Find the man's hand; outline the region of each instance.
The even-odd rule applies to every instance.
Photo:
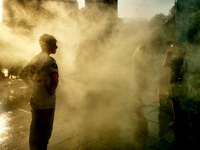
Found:
[[[169,49],[166,51],[166,55],[169,57],[171,57],[173,53],[172,50],[173,49]]]
[[[172,49],[172,48],[168,49],[166,52],[166,56],[164,60],[162,65],[163,67],[167,67],[169,64],[171,58],[173,54]]]
[[[56,89],[58,84],[58,74],[55,73],[51,75],[50,78],[50,84],[47,90],[48,90],[49,94],[51,95],[55,94]]]

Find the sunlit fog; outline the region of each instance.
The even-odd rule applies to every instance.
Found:
[[[2,21],[2,0],[0,0],[0,24]]]
[[[80,112],[80,119],[84,119],[87,115],[91,114],[90,126],[102,126],[109,120],[116,116],[130,113],[135,102],[133,99],[135,85],[133,80],[132,59],[132,55],[136,48],[145,42],[151,50],[149,38],[153,35],[154,29],[150,31],[146,25],[142,26],[139,24],[124,24],[122,20],[118,18],[116,10],[109,9],[102,11],[96,6],[86,8],[78,9],[78,5],[75,3],[70,4],[61,2],[49,1],[42,2],[40,1],[27,2],[23,1],[5,1],[4,8],[3,22],[0,29],[1,35],[0,39],[1,67],[6,68],[12,65],[19,69],[26,65],[32,57],[41,51],[38,41],[39,37],[44,33],[53,34],[57,40],[58,49],[56,54],[51,56],[56,59],[59,68],[60,80],[57,95],[57,103],[58,107],[73,108]],[[157,83],[159,76],[159,68],[161,68],[161,63],[162,57],[153,58],[156,50],[152,50],[150,58],[145,56],[149,63],[149,78],[154,77],[150,82],[153,87],[148,86],[149,89],[144,96],[157,97],[156,93]],[[112,125],[123,126],[123,123],[119,120],[113,120]],[[96,117],[98,117],[98,122],[96,122]]]

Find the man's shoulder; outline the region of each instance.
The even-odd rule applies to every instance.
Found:
[[[47,63],[54,60],[51,59],[53,58],[48,55],[44,53],[40,53],[38,54],[32,58],[30,62],[35,64],[36,63],[41,63],[39,64]]]
[[[183,62],[183,58],[181,57],[175,57],[170,61],[173,63],[182,63]]]
[[[48,59],[49,63],[56,63],[56,60],[52,57],[50,55]]]
[[[53,61],[55,61],[55,59],[51,56],[48,57]]]
[[[52,69],[56,69],[57,71],[58,67],[56,61],[53,57],[50,56],[50,66],[54,68]]]

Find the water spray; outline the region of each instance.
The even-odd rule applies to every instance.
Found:
[[[0,0],[0,24],[2,21],[2,0]]]

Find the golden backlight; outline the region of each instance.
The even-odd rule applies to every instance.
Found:
[[[2,21],[2,0],[0,0],[0,24]]]

